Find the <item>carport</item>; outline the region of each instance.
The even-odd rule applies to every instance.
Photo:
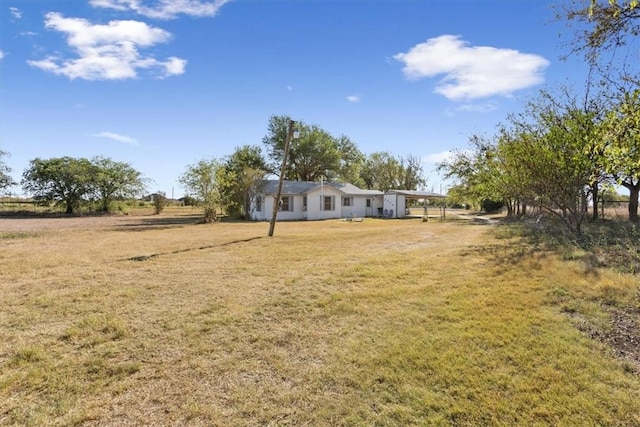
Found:
[[[428,216],[428,209],[429,201],[441,200],[445,200],[447,196],[438,193],[414,190],[389,190],[384,194],[383,211],[383,216],[387,218],[423,217],[425,220]],[[424,201],[424,208],[422,214],[412,214],[407,207],[407,202],[413,200]],[[443,207],[440,212],[440,217],[445,218],[445,208]]]

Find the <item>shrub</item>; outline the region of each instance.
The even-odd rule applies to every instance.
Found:
[[[158,215],[159,214],[163,211],[167,204],[167,200],[166,196],[164,192],[155,192],[152,197],[152,201],[154,209],[154,214]]]
[[[197,201],[194,197],[188,196],[186,196],[181,199],[181,200],[185,207],[186,206],[195,206],[197,205]]]

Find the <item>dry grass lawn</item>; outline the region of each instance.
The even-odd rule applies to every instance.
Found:
[[[595,425],[640,426],[640,376],[601,344],[579,331],[558,300],[575,294],[586,300],[608,292],[627,294],[639,290],[635,277],[585,268],[579,260],[563,261],[551,254],[528,251],[514,240],[494,238],[495,226],[462,222],[399,220],[334,221],[277,223],[274,238],[267,238],[267,223],[236,223],[198,224],[191,210],[156,215],[100,218],[0,219],[0,425],[217,425],[221,426],[306,425],[322,426],[421,425]]]

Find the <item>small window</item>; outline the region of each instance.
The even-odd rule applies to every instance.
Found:
[[[293,202],[292,198],[287,196],[288,197],[282,197],[281,200],[280,211],[293,211]]]
[[[307,196],[304,196],[303,199],[303,204],[302,208],[304,212],[305,211],[307,210]]]
[[[257,197],[256,200],[256,206],[255,208],[256,212],[262,212],[262,199],[261,197]]]
[[[366,206],[367,208],[371,208],[372,207],[371,204],[371,199],[366,199]]]
[[[333,196],[324,196],[323,199],[323,210],[326,211],[331,211],[335,210],[335,197]]]
[[[344,197],[342,200],[342,205],[346,207],[348,207],[352,206],[352,198],[350,197]]]

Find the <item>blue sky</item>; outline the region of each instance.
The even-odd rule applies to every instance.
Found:
[[[432,170],[450,149],[465,148],[470,134],[492,134],[496,126],[542,88],[567,83],[581,87],[587,67],[577,58],[561,62],[564,24],[553,22],[552,2],[537,0],[28,0],[0,0],[0,149],[11,154],[6,160],[18,180],[31,159],[67,156],[88,158],[101,155],[129,163],[153,181],[148,188],[179,197],[183,192],[176,180],[189,164],[203,158],[222,158],[244,144],[261,145],[270,116],[283,114],[323,128],[335,135],[348,135],[365,154],[385,150],[399,156],[415,155],[423,159],[429,189],[440,190],[441,180]]]

